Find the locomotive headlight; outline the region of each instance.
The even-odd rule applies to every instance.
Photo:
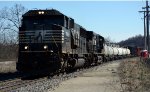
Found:
[[[42,12],[40,11],[37,13],[42,14]]]
[[[44,11],[39,11],[38,14],[44,14]]]
[[[28,46],[25,46],[24,49],[27,50],[28,48]]]
[[[43,14],[44,14],[44,11],[40,12]]]
[[[48,49],[48,46],[46,45],[45,44],[44,49]]]

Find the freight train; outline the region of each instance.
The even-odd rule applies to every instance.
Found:
[[[79,24],[75,23],[74,19],[67,16],[57,10],[53,9],[49,9],[51,10],[30,10],[23,15],[22,18],[22,24],[20,28],[19,29],[19,47],[17,67],[16,67],[18,71],[23,72],[48,72],[67,71],[73,69],[84,67],[87,67],[92,65],[96,65],[106,61],[126,57],[130,54],[130,50],[128,48],[124,48],[107,44],[106,43],[104,37],[92,31],[87,30]]]

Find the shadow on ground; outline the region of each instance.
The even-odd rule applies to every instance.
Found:
[[[21,77],[23,75],[18,72],[13,72],[15,73],[0,73],[0,81],[4,81],[9,79],[13,79],[19,77]]]

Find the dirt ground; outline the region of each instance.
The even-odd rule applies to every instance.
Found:
[[[123,91],[121,89],[118,73],[117,67],[118,69],[120,62],[120,61],[115,61],[105,64],[101,65],[97,67],[93,70],[82,74],[81,76],[67,80],[68,81],[64,81],[59,85],[60,86],[53,91],[54,92],[119,92]]]

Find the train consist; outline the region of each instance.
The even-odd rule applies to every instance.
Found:
[[[21,72],[34,72],[38,71],[42,72],[44,71],[48,72],[65,71],[78,68],[81,67],[87,67],[92,65],[96,65],[106,61],[126,57],[130,54],[130,50],[128,48],[124,48],[107,44],[106,43],[104,37],[91,31],[87,30],[78,24],[73,21],[75,20],[71,18],[54,9],[50,9],[52,10],[30,10],[24,14],[22,20],[22,24],[19,30],[19,50],[17,66],[17,70]]]

